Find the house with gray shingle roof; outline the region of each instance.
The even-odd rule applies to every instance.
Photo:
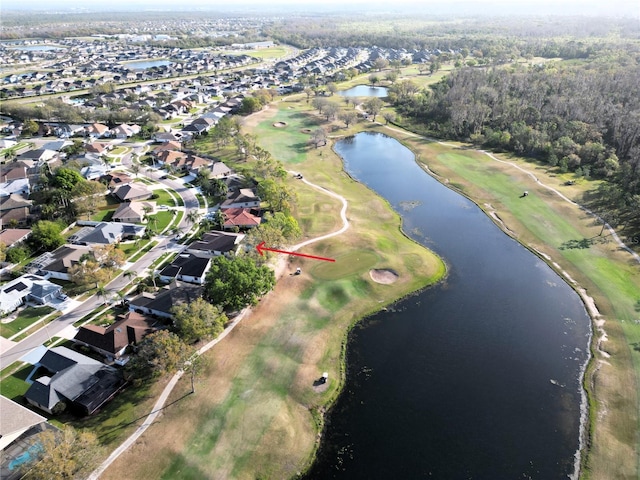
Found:
[[[171,311],[174,306],[183,303],[190,303],[202,297],[203,289],[201,286],[186,284],[171,284],[156,293],[151,293],[145,292],[129,301],[129,309],[132,311],[167,318],[173,317]]]
[[[93,413],[116,394],[124,384],[122,376],[116,369],[65,347],[56,347],[47,350],[41,358],[35,365],[27,380],[31,385],[25,394],[25,399],[32,405],[51,414],[61,403],[77,413],[84,415],[89,415]]]

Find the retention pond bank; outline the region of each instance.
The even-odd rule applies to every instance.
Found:
[[[306,478],[376,479],[381,478],[471,478],[478,479],[519,478],[563,479],[575,475],[585,406],[581,381],[588,354],[591,322],[579,297],[549,266],[504,233],[475,204],[437,182],[416,164],[413,153],[394,139],[380,134],[362,133],[337,143],[336,151],[344,160],[346,172],[382,195],[402,216],[406,233],[445,258],[450,274],[444,283],[398,303],[393,309],[370,317],[351,333],[347,355],[348,369],[345,390],[329,415],[318,459]]]

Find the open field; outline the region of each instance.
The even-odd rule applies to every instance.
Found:
[[[377,310],[397,298],[433,282],[444,274],[444,265],[432,254],[399,232],[399,218],[387,204],[343,172],[341,161],[328,146],[318,149],[306,147],[308,135],[299,132],[315,122],[306,104],[282,104],[280,110],[272,107],[253,119],[262,145],[285,162],[285,168],[301,171],[310,181],[345,196],[349,202],[348,216],[351,226],[343,235],[304,248],[303,252],[337,259],[335,268],[328,268],[312,260],[289,257],[285,274],[275,288],[228,337],[207,354],[208,366],[193,395],[183,398],[179,408],[168,407],[160,423],[153,426],[140,442],[117,460],[102,478],[121,478],[123,474],[139,478],[285,478],[293,476],[307,465],[315,448],[323,409],[339,392],[342,382],[343,345],[348,328],[362,316]],[[336,230],[341,225],[337,212],[340,204],[290,176],[289,181],[302,200],[296,212],[307,237]],[[394,285],[381,285],[370,280],[369,268],[390,268],[399,273],[399,279]],[[315,391],[312,382],[327,370],[331,380],[326,391]],[[171,397],[181,399],[190,389],[189,380],[183,379]],[[282,119],[288,123],[282,138],[272,132],[274,122]],[[289,273],[302,267],[303,275],[295,276]]]

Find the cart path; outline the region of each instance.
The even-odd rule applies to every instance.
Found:
[[[120,446],[116,448],[102,464],[88,476],[86,480],[98,480],[100,476],[116,459],[136,442],[153,423],[161,413],[169,396],[177,384],[178,380],[184,375],[184,371],[180,369],[170,380],[162,392],[149,414],[142,423]],[[344,197],[302,178],[304,183],[325,194],[341,201],[342,205],[340,215],[343,224],[341,228],[333,232],[301,242],[291,247],[292,252],[309,245],[344,233],[350,225],[346,215],[348,203]],[[196,355],[201,355],[212,348],[226,337],[252,309],[248,306],[230,323],[220,335],[199,349]],[[286,255],[280,254],[275,267],[276,280],[282,276],[286,267]]]

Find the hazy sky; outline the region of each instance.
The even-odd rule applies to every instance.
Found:
[[[47,11],[92,10],[192,10],[203,9],[233,11],[268,9],[270,11],[276,10],[278,6],[286,6],[288,11],[304,12],[325,9],[334,11],[339,10],[384,11],[409,13],[413,11],[424,13],[452,13],[467,14],[471,13],[502,14],[524,13],[529,14],[569,14],[631,16],[640,18],[640,0],[448,0],[283,0],[191,0],[187,2],[172,0],[110,0],[106,2],[92,2],[73,0],[3,0],[2,8],[6,10],[43,10]]]

